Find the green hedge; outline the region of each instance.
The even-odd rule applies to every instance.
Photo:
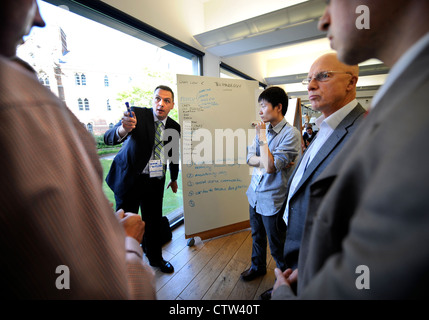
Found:
[[[96,140],[97,149],[107,149],[112,148],[112,149],[116,148],[120,148],[121,145],[117,145],[113,146],[107,145],[104,143],[104,136],[102,135],[96,135],[98,136],[94,136],[95,142]]]
[[[96,144],[97,152],[99,156],[116,153],[121,149],[122,145],[122,144],[117,145],[113,146],[107,145],[104,143],[104,136],[102,135],[97,135],[99,136],[94,136],[94,137]]]

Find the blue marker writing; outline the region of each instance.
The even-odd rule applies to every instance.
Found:
[[[125,102],[126,108],[127,106],[127,110],[128,112],[130,117],[133,117],[129,104],[129,102]]]

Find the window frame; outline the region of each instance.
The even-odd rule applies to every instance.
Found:
[[[83,72],[80,76],[81,78],[81,84],[82,86],[86,86],[87,83],[86,76]]]
[[[84,107],[83,100],[80,98],[78,98],[78,110],[80,111],[84,111]]]
[[[81,84],[81,78],[79,74],[77,73],[75,73],[75,85],[80,86]]]
[[[82,101],[84,101],[84,110],[86,111],[90,111],[90,107],[89,100],[90,99],[86,98]]]

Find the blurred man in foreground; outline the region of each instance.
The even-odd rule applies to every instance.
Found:
[[[396,299],[425,297],[428,284],[429,252],[421,246],[429,241],[429,203],[426,198],[429,187],[429,148],[416,147],[415,141],[427,132],[426,114],[428,116],[429,84],[429,2],[422,0],[373,1],[365,0],[331,0],[319,24],[320,29],[326,30],[332,47],[337,51],[339,59],[348,64],[356,64],[371,58],[378,58],[392,69],[386,82],[374,98],[370,112],[360,127],[335,159],[312,185],[309,209],[315,219],[307,219],[298,261],[298,297],[305,299]],[[276,280],[273,299],[286,299],[297,298],[289,287],[297,275],[290,269],[283,272],[276,268]],[[368,19],[369,29],[361,28],[362,19]]]
[[[144,233],[144,224],[138,215],[118,211],[115,216],[102,190],[102,170],[96,153],[94,140],[65,105],[48,90],[41,85],[32,73],[11,59],[16,53],[16,47],[33,26],[43,27],[45,23],[41,17],[36,0],[1,0],[0,5],[0,122],[1,148],[0,167],[0,254],[2,258],[0,287],[2,297],[28,299],[107,299],[156,298],[152,270],[142,261],[142,251],[139,245]]]

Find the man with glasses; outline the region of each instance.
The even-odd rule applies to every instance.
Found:
[[[332,160],[357,128],[364,116],[366,110],[356,101],[356,86],[358,79],[359,70],[358,66],[349,66],[338,61],[336,54],[332,53],[319,57],[313,64],[310,70],[308,78],[303,80],[303,85],[307,86],[309,97],[313,110],[323,113],[316,121],[320,131],[307,149],[289,180],[286,207],[283,218],[287,226],[286,240],[284,248],[284,257],[287,267],[293,269],[297,268],[300,245],[307,212],[310,193],[310,185],[320,174]],[[262,300],[269,299],[271,294],[270,289],[261,295]]]
[[[283,218],[288,227],[284,253],[286,264],[291,268],[296,269],[301,237],[306,216],[311,184],[331,161],[340,150],[358,126],[363,118],[365,110],[356,99],[356,86],[358,79],[359,70],[358,66],[348,66],[338,61],[335,52],[319,57],[313,64],[309,73],[309,78],[303,80],[303,84],[307,86],[309,98],[313,110],[323,113],[316,121],[319,131],[317,136],[306,151],[290,181],[286,206]]]
[[[336,50],[341,61],[350,64],[356,64],[374,58],[383,61],[391,70],[384,84],[374,97],[369,113],[356,132],[332,162],[312,184],[309,208],[313,218],[307,219],[301,244],[298,266],[298,296],[303,299],[425,299],[428,295],[429,251],[424,247],[429,241],[429,203],[428,199],[429,181],[429,148],[415,144],[427,131],[429,85],[429,1],[421,0],[330,0],[319,24],[320,29],[327,32],[332,48]],[[288,299],[296,297],[289,286],[291,270],[282,271],[275,269],[277,280],[272,298]],[[366,17],[369,25],[366,29],[358,28],[356,23],[361,9],[371,14]]]

